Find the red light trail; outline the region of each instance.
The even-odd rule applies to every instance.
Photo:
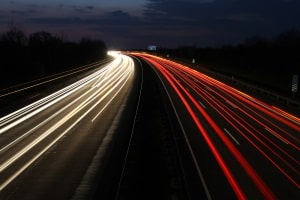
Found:
[[[132,54],[145,60],[157,69],[176,93],[196,125],[200,133],[206,142],[232,188],[235,194],[238,199],[247,199],[247,195],[241,186],[238,179],[228,165],[229,161],[223,158],[221,150],[216,146],[211,134],[217,135],[257,188],[265,199],[277,199],[276,192],[272,190],[255,167],[236,145],[231,141],[234,140],[237,144],[236,136],[249,143],[264,159],[276,169],[297,188],[300,189],[299,182],[299,147],[300,119],[280,109],[265,103],[240,91],[190,68],[177,63],[147,54],[134,53]],[[206,111],[204,104],[208,105],[233,129],[236,137],[232,136],[226,128],[222,130],[210,113]],[[209,132],[197,116],[197,113],[201,115],[209,125],[214,133]]]

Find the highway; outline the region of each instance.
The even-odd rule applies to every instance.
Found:
[[[131,112],[128,112],[126,125],[122,125],[121,118],[126,110],[126,106],[132,97],[132,92],[136,81],[134,62],[132,58],[115,52],[109,53],[114,57],[113,61],[103,66],[99,66],[98,70],[88,76],[20,109],[0,118],[0,199],[66,199],[83,197],[92,193],[94,185],[95,174],[99,174],[100,168],[105,168],[104,164],[112,141],[119,126],[125,131],[131,128]]]
[[[201,182],[207,199],[300,199],[300,156],[299,152],[300,136],[300,118],[262,101],[192,69],[169,60],[144,53],[131,53],[131,55],[147,62],[156,73],[171,103],[181,129],[193,160],[198,178]]]
[[[186,66],[150,54],[129,52],[110,52],[112,60],[93,68],[92,72],[81,76],[79,80],[73,81],[60,89],[49,81],[45,87],[39,88],[39,81],[33,85],[0,96],[7,99],[21,91],[18,102],[23,100],[26,90],[34,93],[28,95],[39,99],[8,113],[14,106],[13,101],[10,109],[5,109],[0,119],[0,199],[159,199],[175,197],[182,199],[300,199],[299,177],[300,161],[299,147],[300,139],[300,118],[282,110]],[[47,86],[50,93],[40,98],[34,92],[46,94]]]

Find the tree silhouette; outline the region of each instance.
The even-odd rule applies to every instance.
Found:
[[[63,41],[60,37],[54,36],[50,33],[45,31],[36,32],[27,37],[24,32],[15,26],[11,26],[9,30],[1,35],[0,40],[0,58],[1,62],[0,77],[0,89],[6,87],[16,84],[54,74],[90,63],[96,61],[105,57],[107,49],[104,42],[97,40],[96,41],[89,39],[82,39],[80,43]]]
[[[2,45],[13,46],[25,46],[27,43],[27,38],[25,34],[22,30],[18,29],[17,26],[11,26],[9,31],[3,34],[0,41],[1,41]]]

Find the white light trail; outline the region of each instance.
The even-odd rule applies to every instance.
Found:
[[[72,94],[90,84],[92,85],[79,96],[69,103],[58,110],[42,122],[36,125],[28,131],[0,149],[0,153],[2,153],[17,145],[16,144],[32,133],[37,131],[41,128],[46,126],[51,121],[56,122],[43,132],[23,147],[22,147],[13,155],[0,163],[0,174],[2,173],[14,163],[31,150],[47,138],[59,128],[66,124],[68,122],[72,124],[64,131],[54,138],[41,150],[34,155],[20,167],[2,183],[0,183],[0,191],[2,190],[45,152],[50,148],[62,137],[72,129],[97,106],[101,106],[101,110],[97,114],[92,120],[93,121],[102,113],[120,92],[128,82],[134,73],[134,63],[131,58],[117,53],[114,61],[97,72],[55,93],[17,111],[0,119],[0,135],[31,118],[39,113],[56,104]],[[71,110],[62,117],[55,121],[62,113],[67,111]],[[108,102],[104,105],[99,104],[102,102],[108,98]]]
[[[42,99],[31,104],[12,113],[1,118],[0,119],[0,135],[2,134],[13,127],[19,124],[37,114],[53,105],[68,96],[79,90],[96,79],[98,79],[101,74],[106,74],[109,69],[114,68],[118,68],[115,66],[118,66],[121,62],[121,58],[116,58],[113,62],[108,65],[107,66],[83,79],[78,81],[73,84],[62,89]]]

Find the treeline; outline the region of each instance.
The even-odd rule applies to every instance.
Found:
[[[290,30],[279,34],[273,39],[269,40],[262,37],[254,37],[250,38],[243,43],[235,46],[225,46],[217,48],[199,48],[195,46],[185,46],[174,49],[161,49],[157,51],[165,55],[169,54],[172,57],[182,58],[191,61],[194,59],[195,63],[229,75],[252,81],[265,86],[286,92],[290,92],[292,77],[293,74],[300,74],[300,58],[299,54],[300,50],[300,32],[296,30]]]
[[[31,34],[28,36],[21,30],[15,27],[11,27],[8,31],[0,35],[0,89],[13,85],[61,72],[102,59],[106,56],[107,49],[105,43],[99,40],[92,40],[88,38],[82,38],[79,43],[65,41],[63,37],[54,35],[48,32],[42,31]]]

